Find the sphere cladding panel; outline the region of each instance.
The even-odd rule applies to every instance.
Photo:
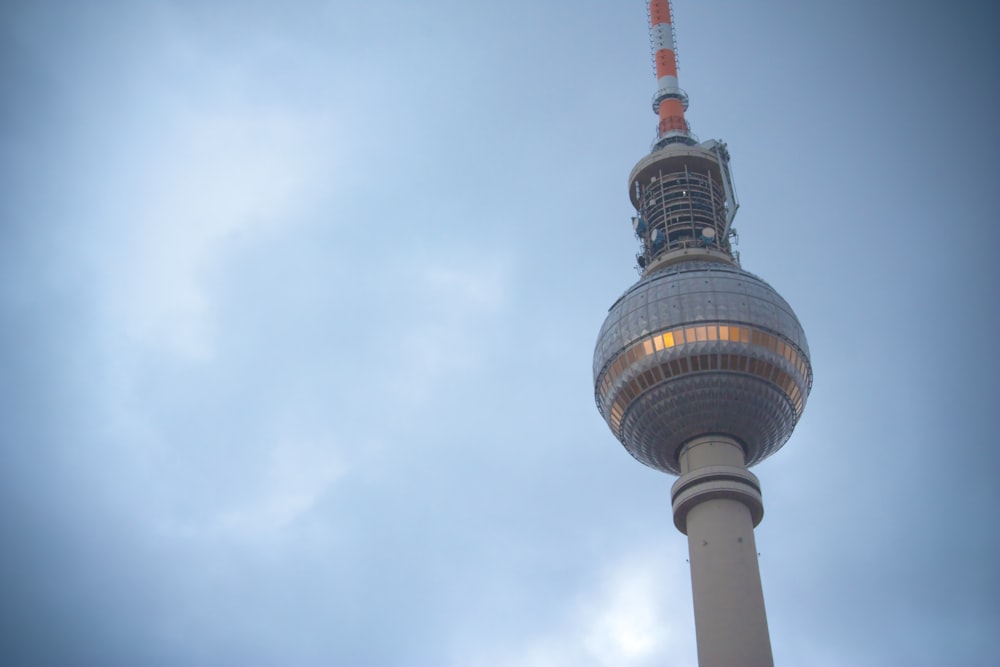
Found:
[[[678,451],[682,444],[700,435],[719,434],[735,436],[750,454],[746,465],[753,465],[781,447],[790,435],[796,419],[794,408],[782,393],[763,380],[741,374],[699,373],[660,384],[644,394],[631,404],[622,424],[623,442],[636,459],[656,469],[679,474]],[[759,443],[755,448],[747,443]],[[670,447],[663,443],[676,443]]]
[[[684,262],[647,277],[628,290],[612,307],[599,335],[594,361],[594,378],[610,360],[630,343],[650,333],[679,325],[707,321],[726,321],[753,324],[786,337],[808,356],[808,347],[804,333],[792,309],[778,293],[759,277],[732,266],[710,262]]]
[[[626,292],[612,307],[599,336],[595,351],[594,368],[597,405],[617,436],[634,456],[650,466],[677,473],[676,450],[691,438],[710,433],[726,433],[744,443],[749,465],[776,451],[790,436],[812,384],[807,345],[803,330],[789,305],[763,280],[732,265],[689,260],[646,277]],[[697,325],[710,322],[710,335],[722,337],[732,332],[733,340],[707,340],[660,348],[657,332]],[[658,344],[655,354],[625,355],[628,349],[652,340]],[[677,373],[676,360],[681,360],[683,372]]]

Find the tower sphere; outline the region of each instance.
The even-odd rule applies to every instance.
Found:
[[[765,281],[730,262],[689,260],[672,263],[644,276],[612,306],[599,334],[594,357],[595,396],[598,408],[616,436],[636,459],[655,469],[680,474],[678,455],[684,444],[697,437],[712,434],[729,436],[742,445],[749,466],[778,450],[791,435],[811,388],[812,376],[807,343],[801,325],[787,302]]]

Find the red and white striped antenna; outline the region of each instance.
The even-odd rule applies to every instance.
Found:
[[[677,75],[676,37],[673,26],[673,15],[670,0],[649,0],[648,9],[650,24],[650,39],[658,85],[658,89],[653,99],[653,110],[658,116],[657,138],[654,144],[654,150],[671,143],[695,144],[697,140],[691,133],[684,114],[688,107],[688,95],[679,87]]]

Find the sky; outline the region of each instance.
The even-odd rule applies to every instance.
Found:
[[[654,139],[654,83],[643,2],[383,0],[53,2],[10,0],[0,13],[0,663],[25,666],[694,667],[696,660],[686,540],[671,524],[668,477],[638,464],[615,439],[593,405],[592,348],[608,308],[636,279],[626,176]],[[785,448],[758,466],[766,507],[756,540],[776,664],[812,666],[992,666],[1000,663],[1000,553],[998,301],[1000,44],[990,3],[675,1],[680,77],[695,134],[728,142],[741,209],[736,219],[743,267],[770,282],[795,308],[809,338],[815,379],[803,418]]]

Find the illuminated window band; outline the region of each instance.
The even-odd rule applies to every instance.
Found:
[[[694,326],[680,327],[642,338],[625,349],[605,371],[600,384],[601,406],[608,406],[611,387],[624,372],[640,360],[664,350],[702,342],[723,341],[746,344],[767,349],[786,359],[802,379],[810,378],[811,372],[804,356],[796,347],[779,337],[761,330],[743,325],[705,323]],[[687,374],[708,371],[725,371],[747,373],[769,381],[782,389],[794,406],[798,418],[804,409],[804,397],[796,379],[781,368],[767,360],[753,358],[742,353],[717,352],[676,358],[652,367],[627,382],[616,395],[610,411],[613,430],[618,431],[627,406],[646,390],[667,380]]]

